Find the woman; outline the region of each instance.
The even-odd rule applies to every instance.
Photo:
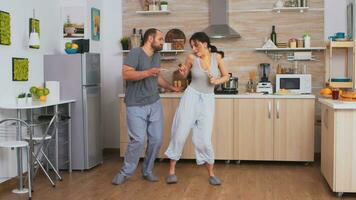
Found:
[[[165,181],[169,184],[178,182],[175,172],[175,167],[177,162],[180,158],[186,139],[192,128],[192,137],[196,155],[196,161],[198,165],[206,164],[209,176],[209,183],[213,185],[220,185],[221,182],[217,176],[216,177],[213,170],[214,160],[214,154],[211,142],[211,137],[214,120],[214,112],[215,106],[214,89],[215,85],[221,84],[225,82],[229,79],[229,75],[222,62],[223,52],[218,52],[216,47],[211,45],[209,37],[203,32],[198,32],[193,34],[189,41],[194,52],[187,57],[184,65],[180,65],[179,71],[185,78],[191,70],[192,81],[185,91],[181,99],[179,106],[176,111],[172,126],[170,143],[165,153],[167,157],[171,159],[169,173]],[[218,79],[220,71],[221,77]]]

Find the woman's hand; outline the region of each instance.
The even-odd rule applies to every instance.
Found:
[[[185,66],[187,65],[181,64],[177,65],[179,66],[179,69],[178,69],[180,73],[184,78],[186,74],[188,70],[189,69]]]
[[[215,78],[215,77],[210,74],[208,74],[209,80],[211,84],[215,85],[219,85],[220,84],[219,80]]]

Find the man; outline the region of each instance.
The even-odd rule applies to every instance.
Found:
[[[162,107],[159,99],[158,86],[177,92],[181,89],[171,86],[163,77],[160,73],[160,55],[158,51],[162,49],[164,41],[162,32],[153,28],[147,30],[144,35],[144,46],[132,49],[125,60],[122,69],[123,79],[127,81],[127,86],[125,96],[125,101],[127,113],[127,120],[128,132],[130,140],[126,151],[122,168],[112,181],[113,184],[118,185],[123,184],[125,180],[133,174],[138,164],[140,155],[144,149],[145,140],[146,134],[148,140],[146,154],[143,164],[142,171],[142,175],[144,179],[153,182],[158,181],[158,179],[153,173],[153,169],[155,158],[159,151],[161,144],[163,128],[163,116]]]

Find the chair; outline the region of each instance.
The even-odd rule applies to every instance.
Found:
[[[0,121],[0,148],[4,148],[13,150],[16,149],[18,158],[18,168],[19,184],[20,188],[12,190],[15,193],[27,193],[30,200],[32,197],[31,176],[31,172],[30,167],[31,165],[29,161],[30,152],[30,148],[28,142],[22,140],[21,133],[26,132],[24,133],[31,134],[31,128],[29,124],[24,121],[20,119],[13,118],[9,118]],[[22,166],[22,148],[26,149],[27,155],[27,167],[28,185],[28,189],[23,188],[23,180],[22,175],[23,171]]]
[[[34,135],[27,134],[22,137],[31,144],[32,141],[34,145],[38,145],[38,149],[36,153],[34,149],[31,153],[35,161],[33,164],[34,170],[33,177],[35,177],[37,173],[39,168],[43,171],[54,188],[55,184],[48,172],[43,165],[43,160],[50,166],[55,173],[55,175],[60,179],[58,180],[62,181],[62,177],[59,174],[58,170],[54,167],[52,163],[48,157],[45,152],[48,150],[50,142],[54,137],[55,131],[57,125],[57,121],[59,114],[58,112],[51,116],[51,119],[48,123],[48,120],[44,120],[33,122],[32,121],[30,125],[32,129],[32,130],[36,127],[46,127],[45,131],[36,131],[38,132],[33,131]]]

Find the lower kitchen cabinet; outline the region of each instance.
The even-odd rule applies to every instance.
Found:
[[[356,192],[356,170],[355,172],[356,160],[356,110],[349,109],[342,109],[338,110],[323,104],[321,106],[322,129],[321,136],[321,171],[328,183],[332,191],[340,193],[347,192]]]
[[[314,161],[314,113],[315,99],[274,99],[274,137],[274,160],[287,161]]]
[[[234,103],[234,125],[235,135],[234,142],[235,146],[234,151],[236,160],[273,160],[273,99],[236,99]]]
[[[233,160],[234,158],[234,108],[233,110],[234,104],[234,99],[216,99],[215,104],[214,126],[212,136],[212,144],[214,149],[215,159],[226,160]]]
[[[215,158],[218,160],[267,160],[290,161],[313,161],[314,149],[314,98],[310,99],[278,99],[254,98],[250,99],[216,98],[214,125],[212,136],[212,143],[214,148]],[[160,158],[166,158],[164,153],[168,146],[170,139],[171,131],[171,127],[176,110],[179,104],[180,98],[161,98],[164,115],[164,128],[162,146],[158,156]],[[120,155],[124,156],[127,145],[129,141],[127,133],[126,118],[126,109],[122,97],[119,101],[120,115]],[[190,134],[184,147],[181,158],[184,159],[195,159],[195,150]]]

